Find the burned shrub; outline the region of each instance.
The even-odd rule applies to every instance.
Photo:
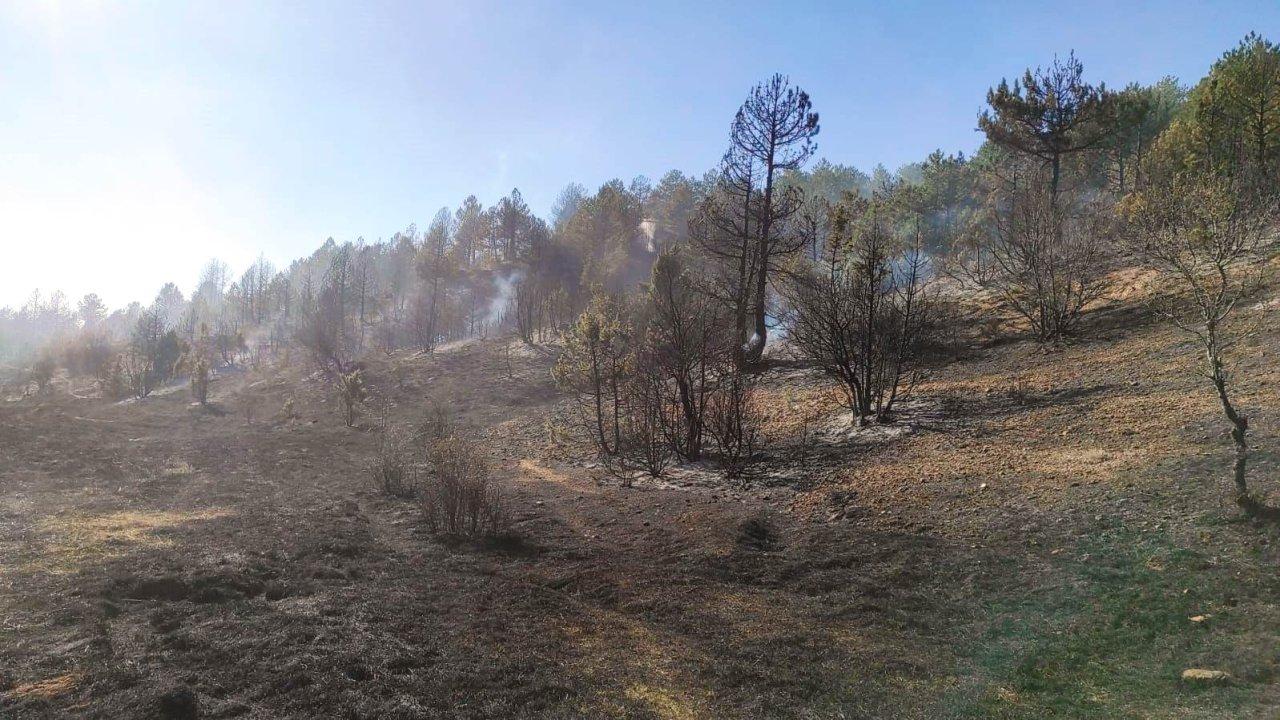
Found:
[[[716,390],[709,399],[706,415],[706,427],[714,444],[723,470],[727,478],[746,481],[751,467],[757,459],[757,453],[761,443],[760,430],[762,415],[756,396],[756,382],[754,376],[735,369],[728,372],[722,377]]]
[[[675,426],[674,407],[667,399],[667,389],[665,379],[649,366],[638,370],[623,388],[624,403],[617,421],[619,431],[616,452],[612,455],[601,455],[605,468],[628,482],[638,469],[654,477],[660,477],[675,455],[670,439],[671,429]]]
[[[212,348],[208,328],[202,323],[199,336],[189,349],[181,364],[183,369],[189,373],[189,380],[193,398],[202,406],[207,405],[210,380],[212,369]]]
[[[118,356],[112,360],[103,377],[99,379],[99,384],[103,398],[117,400],[125,398],[131,391],[130,379],[126,372],[126,366],[122,357]]]
[[[891,419],[895,403],[911,391],[919,379],[935,293],[926,286],[927,260],[918,235],[909,242],[895,235],[885,217],[885,198],[873,202],[852,198],[837,207],[827,254],[821,262],[794,274],[785,289],[790,308],[788,335],[798,354],[838,381],[843,405],[849,409],[860,427],[869,417],[881,422]]]
[[[240,412],[244,418],[247,424],[253,424],[261,399],[258,391],[254,388],[252,384],[246,384],[237,394],[236,399],[236,403]]]
[[[344,421],[347,427],[354,427],[358,414],[358,409],[368,398],[368,391],[363,374],[359,368],[349,372],[340,374],[337,381],[338,398],[343,412]]]
[[[389,427],[384,423],[376,454],[365,468],[377,491],[390,496],[405,498],[413,497],[417,490],[417,471],[411,446],[401,432],[394,428]]]
[[[430,471],[421,484],[420,493],[424,517],[431,532],[472,537],[498,534],[506,527],[506,519],[500,492],[490,475],[487,463],[474,441],[454,435],[434,443],[428,453]]]
[[[777,531],[767,517],[762,515],[745,519],[739,524],[736,545],[745,550],[766,552],[777,549],[779,542]]]
[[[45,352],[40,355],[31,366],[29,373],[30,381],[35,384],[38,393],[43,394],[50,389],[52,381],[57,369],[57,362],[51,353]]]
[[[298,414],[295,405],[295,400],[291,397],[285,399],[283,403],[279,414],[280,418],[286,421],[292,421],[298,419]]]
[[[88,376],[100,380],[106,378],[114,363],[117,351],[106,334],[85,331],[66,344],[62,351],[64,365],[72,375]]]
[[[424,417],[415,432],[415,440],[423,447],[428,449],[436,443],[454,435],[456,423],[448,406],[442,401],[438,399],[432,399],[428,401]]]
[[[210,376],[210,367],[206,359],[202,357],[197,357],[192,362],[190,370],[190,383],[193,398],[202,406],[207,405]]]
[[[554,368],[554,376],[559,386],[574,395],[578,405],[577,417],[580,431],[588,434],[601,457],[616,456],[621,439],[622,430],[618,421],[623,411],[625,397],[622,390],[631,374],[634,358],[631,350],[634,340],[634,328],[620,299],[598,290],[592,297],[589,305],[564,335],[565,347]]]

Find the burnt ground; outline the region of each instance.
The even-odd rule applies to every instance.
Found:
[[[628,486],[576,456],[550,419],[566,405],[550,379],[551,350],[512,346],[509,374],[503,341],[473,341],[423,354],[369,359],[376,397],[355,429],[344,427],[327,384],[292,368],[231,372],[215,379],[212,408],[193,407],[183,387],[130,404],[97,400],[83,383],[63,382],[52,395],[0,401],[0,717],[154,717],[194,696],[202,717],[472,718],[1275,717],[1280,711],[1280,585],[1276,527],[1244,520],[1228,498],[1229,444],[1205,383],[1193,374],[1186,339],[1122,304],[1094,314],[1087,341],[1049,351],[1022,341],[993,343],[932,373],[894,425],[850,432],[830,402],[831,387],[811,370],[782,364],[764,375],[770,449],[759,475],[742,487],[698,466]],[[422,420],[429,398],[445,403],[485,439],[512,518],[511,534],[482,544],[435,538],[425,531],[415,504],[375,493],[363,469],[377,447],[380,415],[407,426]],[[1240,391],[1256,432],[1253,483],[1280,503],[1274,448],[1280,433],[1280,335],[1265,334],[1243,352]],[[1178,680],[1188,667],[1227,670],[1230,682],[1203,687]]]

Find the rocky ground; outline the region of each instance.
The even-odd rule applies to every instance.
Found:
[[[0,401],[0,716],[17,718],[92,717],[228,717],[452,718],[1274,717],[1280,714],[1280,583],[1277,527],[1243,520],[1228,494],[1229,442],[1186,339],[1123,302],[1093,313],[1083,341],[1050,351],[1019,340],[981,343],[919,384],[896,424],[862,430],[850,428],[831,401],[832,387],[814,371],[781,361],[764,375],[769,455],[748,484],[724,482],[710,467],[675,468],[666,478],[623,483],[593,467],[554,426],[566,403],[549,377],[553,351],[488,339],[368,361],[375,397],[356,428],[345,427],[326,383],[297,369],[224,372],[214,383],[212,408],[195,407],[181,388],[130,404],[96,399],[86,383],[61,382],[52,395]],[[394,426],[418,423],[431,402],[444,404],[483,437],[512,516],[511,534],[479,545],[431,537],[414,502],[379,495],[365,476],[384,414]],[[1244,349],[1238,389],[1257,436],[1253,482],[1279,504],[1275,443],[1280,434],[1280,334],[1269,332]]]

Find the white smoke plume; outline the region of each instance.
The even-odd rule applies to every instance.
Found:
[[[499,324],[513,301],[517,283],[523,278],[523,271],[514,271],[504,275],[495,275],[494,280],[494,294],[489,303],[484,323],[490,326]]]

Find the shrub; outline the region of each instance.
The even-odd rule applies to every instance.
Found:
[[[251,385],[246,385],[238,394],[237,401],[241,412],[245,419],[247,424],[252,424],[257,411],[260,398]]]
[[[424,418],[415,433],[415,440],[423,447],[428,449],[436,443],[445,439],[455,434],[455,422],[449,409],[444,403],[436,399],[428,400]]]
[[[136,398],[141,399],[147,397],[154,388],[154,379],[153,366],[147,356],[139,351],[135,347],[131,346],[118,357],[118,364],[119,378],[123,387]]]
[[[338,383],[339,400],[343,410],[345,424],[349,427],[353,427],[358,416],[358,407],[368,399],[368,390],[361,369],[356,369],[347,373],[339,374]]]
[[[799,398],[794,393],[788,392],[786,399],[788,413],[798,421],[798,440],[801,448],[809,448],[814,437],[816,429],[825,414],[826,410],[821,398],[817,401],[806,402]]]
[[[108,366],[103,377],[99,378],[99,383],[103,397],[115,400],[121,399],[130,393],[130,383],[125,371],[124,363],[121,357],[117,355]]]
[[[202,406],[207,404],[210,375],[210,369],[208,361],[203,357],[196,357],[192,362],[190,382],[193,398],[197,400]]]
[[[422,507],[429,529],[433,532],[472,537],[497,534],[505,528],[506,520],[500,492],[491,479],[487,463],[474,442],[454,435],[434,443],[429,452],[430,473],[421,487]]]
[[[634,343],[634,330],[620,299],[598,290],[593,294],[590,304],[564,336],[565,346],[554,367],[554,376],[559,386],[573,394],[577,402],[584,431],[588,432],[602,457],[618,453],[622,430],[616,420],[621,415],[625,398],[622,389],[630,375],[633,362],[631,347]]]
[[[1006,392],[1007,397],[1017,406],[1024,407],[1031,404],[1033,393],[1030,383],[1025,375],[1018,374],[1011,378],[1008,386]]]
[[[63,350],[64,364],[72,374],[89,376],[101,380],[108,376],[116,356],[116,350],[105,335],[86,331],[69,341]]]
[[[411,447],[402,434],[384,422],[377,453],[367,466],[366,470],[378,491],[391,496],[405,498],[414,496],[417,490],[416,473]]]
[[[628,482],[636,470],[644,471],[653,477],[660,477],[674,456],[672,437],[679,436],[678,408],[667,399],[667,384],[662,376],[649,367],[637,372],[625,386],[623,411],[618,419],[619,431],[617,451],[614,455],[600,455],[608,470]]]
[[[755,379],[744,372],[734,370],[721,378],[720,385],[709,400],[707,412],[707,428],[716,447],[726,478],[745,480],[751,466],[755,463],[760,441],[760,428],[762,416],[755,394]]]
[[[883,216],[883,201],[850,201],[837,209],[831,247],[821,263],[793,274],[785,290],[792,309],[789,318],[788,336],[798,354],[838,381],[843,403],[861,426],[870,416],[881,422],[890,419],[895,403],[913,388],[920,373],[922,345],[926,343],[934,293],[924,285],[928,262],[917,237],[910,246],[896,236]]]
[[[48,391],[52,382],[57,366],[56,360],[51,353],[45,352],[40,355],[32,365],[29,374],[30,380],[36,385],[37,391],[42,394]]]

